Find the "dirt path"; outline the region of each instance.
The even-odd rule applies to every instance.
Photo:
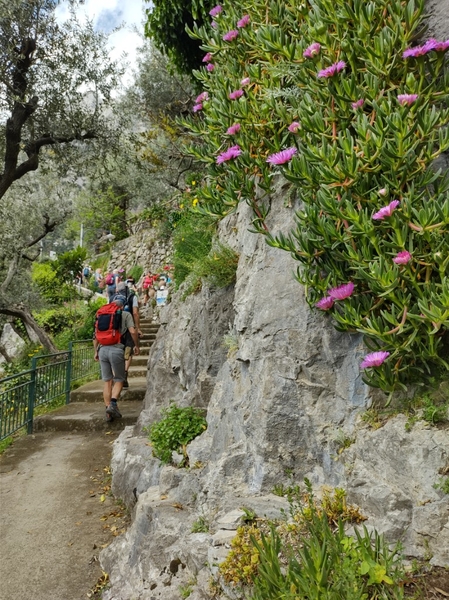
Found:
[[[127,519],[109,494],[109,466],[113,441],[119,432],[104,432],[70,434],[40,433],[17,440],[0,458],[0,600],[84,600],[95,595],[90,592],[102,574],[97,558],[101,549],[112,541],[113,536],[123,531]]]

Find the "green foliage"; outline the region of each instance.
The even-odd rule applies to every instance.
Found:
[[[438,482],[434,484],[433,488],[440,490],[445,494],[449,494],[449,476],[445,477],[442,477]]]
[[[68,251],[58,256],[57,260],[53,261],[53,267],[56,272],[59,283],[72,283],[77,274],[82,272],[83,264],[87,256],[87,250],[79,246],[74,250]]]
[[[191,212],[186,212],[178,222],[173,234],[173,244],[174,252],[173,256],[174,272],[174,279],[176,286],[179,286],[196,267],[207,256],[211,249],[213,237],[215,229],[212,219],[195,214]]]
[[[187,280],[184,293],[185,296],[200,289],[204,278],[211,286],[224,287],[235,282],[239,255],[226,245],[214,240],[215,226],[214,220],[191,211],[187,211],[179,221],[173,235],[174,254],[173,258],[174,270],[174,279],[177,286]]]
[[[392,550],[377,532],[369,533],[365,526],[361,532],[356,527],[354,538],[345,534],[345,521],[359,522],[360,516],[357,509],[346,504],[344,490],[326,491],[320,504],[316,501],[311,491],[310,484],[306,481],[307,493],[290,500],[291,522],[281,521],[271,521],[239,528],[233,541],[231,552],[219,568],[224,581],[238,586],[252,585],[252,600],[296,600],[303,597],[312,600],[361,600],[365,598],[398,600],[403,598],[401,582],[403,575],[398,546]]]
[[[13,443],[14,439],[12,436],[9,436],[0,441],[0,455]]]
[[[243,200],[253,208],[252,229],[266,236],[268,243],[289,252],[298,262],[297,279],[304,285],[309,304],[327,311],[338,330],[362,333],[369,350],[387,352],[381,364],[364,368],[363,381],[388,393],[405,389],[409,382],[433,373],[435,366],[448,370],[445,348],[449,326],[449,180],[446,173],[435,169],[435,160],[449,148],[448,72],[443,51],[433,50],[417,58],[401,56],[423,32],[423,0],[403,1],[320,0],[304,4],[267,3],[244,1],[238,4],[227,3],[217,19],[218,28],[196,27],[192,35],[203,41],[203,50],[211,54],[212,74],[203,69],[195,73],[208,95],[200,112],[184,123],[196,138],[188,153],[208,167],[209,175],[197,192],[199,212],[223,218]],[[301,201],[294,228],[274,235],[265,221],[270,209],[269,197],[279,171],[292,185],[288,204],[298,197]],[[222,38],[246,12],[251,22],[238,29],[237,39],[226,43]],[[328,290],[351,282],[355,288],[340,300],[333,300]],[[287,149],[292,153],[277,167],[267,162],[267,157]],[[238,144],[239,155],[216,162],[224,150]],[[345,62],[334,75],[316,76],[339,61]],[[310,58],[303,54],[313,43],[321,46]],[[240,89],[244,92],[239,100],[229,100],[229,92]],[[241,127],[235,134],[227,134],[227,128],[236,123]]]
[[[200,41],[192,39],[186,31],[186,27],[192,28],[195,21],[201,25],[209,20],[208,12],[215,4],[215,0],[180,0],[176,2],[165,0],[154,0],[152,8],[147,10],[148,20],[145,27],[145,35],[153,40],[158,49],[169,56],[170,60],[179,72],[190,74],[192,70],[200,66],[203,55]]]
[[[52,304],[60,304],[69,301],[76,293],[72,285],[70,285],[61,280],[56,269],[56,265],[52,262],[44,262],[40,263],[33,263],[32,268],[32,280],[37,286],[42,297]]]
[[[186,449],[187,444],[204,431],[208,425],[203,415],[201,410],[191,407],[180,408],[173,404],[162,411],[162,419],[148,427],[149,437],[153,450],[153,455],[158,458],[165,464],[169,464],[172,459],[172,452],[175,451],[183,454],[184,458],[183,462],[183,466],[188,466],[188,457]]]
[[[205,533],[209,532],[210,525],[208,520],[204,516],[200,516],[192,525],[191,532],[194,533]]]
[[[449,397],[445,401],[439,402],[434,399],[430,393],[427,393],[414,401],[413,406],[414,410],[417,411],[418,415],[421,414],[424,420],[432,424],[442,423],[449,420]]]
[[[135,265],[129,269],[127,273],[128,278],[129,277],[133,277],[136,283],[138,282],[144,271],[143,267],[142,267],[138,265]]]

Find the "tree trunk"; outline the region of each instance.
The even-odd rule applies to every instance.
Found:
[[[0,307],[0,313],[20,319],[23,323],[27,331],[30,331],[35,334],[39,341],[49,353],[56,353],[58,350],[46,332],[37,324],[32,315],[27,308],[22,305],[18,306],[6,308],[4,307]]]

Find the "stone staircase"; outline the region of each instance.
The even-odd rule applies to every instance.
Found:
[[[71,392],[71,403],[56,410],[40,416],[34,419],[33,432],[52,431],[63,432],[117,430],[123,429],[127,426],[135,424],[142,409],[142,404],[146,391],[147,364],[151,347],[156,337],[159,325],[150,320],[141,319],[140,326],[142,333],[140,344],[141,355],[133,357],[128,376],[129,388],[123,389],[118,404],[123,417],[115,420],[111,423],[105,422],[105,408],[102,394],[103,382],[99,380],[86,384]]]

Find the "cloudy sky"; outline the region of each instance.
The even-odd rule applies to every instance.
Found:
[[[95,28],[99,29],[107,33],[117,27],[122,26],[121,30],[110,36],[111,52],[112,58],[119,58],[124,52],[128,57],[128,61],[132,64],[134,61],[137,47],[142,43],[136,30],[143,34],[144,10],[152,4],[148,1],[142,0],[85,0],[83,4],[78,10],[81,15],[85,14],[89,19],[93,21]],[[63,19],[67,11],[67,6],[60,5],[59,11],[59,18]]]

